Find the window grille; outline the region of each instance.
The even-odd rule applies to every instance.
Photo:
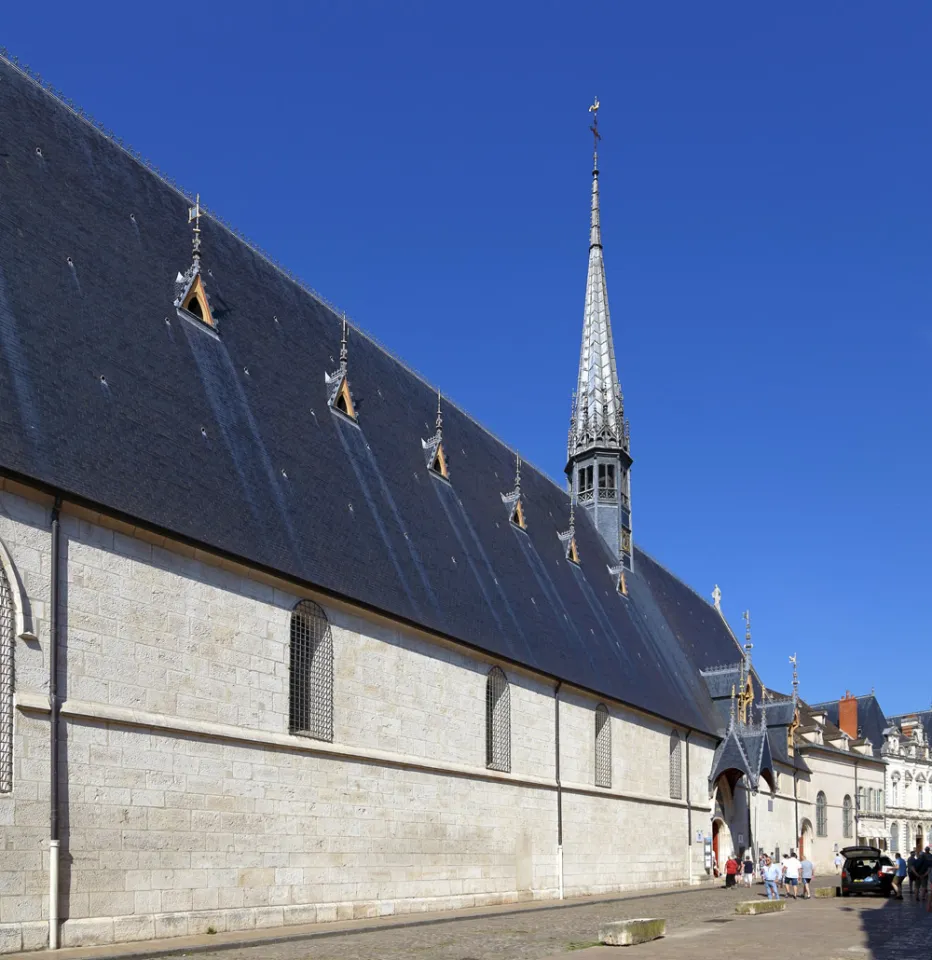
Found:
[[[850,795],[845,795],[843,802],[842,810],[843,822],[843,837],[847,839],[852,837],[852,801]]]
[[[823,837],[827,836],[827,807],[826,796],[823,791],[819,791],[816,800],[816,830],[817,836]]]
[[[899,843],[899,828],[897,823],[893,822],[890,827],[890,852],[894,854],[900,852]]]
[[[604,704],[598,704],[595,713],[595,785],[599,787],[611,788],[612,784],[611,735],[611,720],[607,709]]]
[[[499,667],[493,667],[487,677],[486,718],[486,766],[491,769],[506,772],[511,771],[510,686],[504,673]]]
[[[15,633],[14,628],[14,613],[12,591],[4,570],[0,565],[0,793],[12,792],[13,766],[13,677]]]
[[[290,634],[290,733],[327,741],[333,741],[333,649],[331,628],[325,612],[318,604],[306,600],[298,603],[292,612]]]
[[[669,796],[674,799],[682,799],[682,752],[681,739],[679,733],[675,731],[670,736],[669,757]]]

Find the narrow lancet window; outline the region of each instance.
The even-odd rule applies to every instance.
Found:
[[[510,686],[504,673],[499,667],[493,667],[487,678],[486,701],[486,764],[489,769],[505,772],[511,772]]]
[[[325,612],[319,605],[311,601],[300,601],[292,612],[290,630],[290,709],[289,728],[291,733],[326,741],[333,741],[333,649],[331,628]]]
[[[603,704],[598,704],[595,713],[595,785],[599,787],[608,788],[612,787],[611,738],[611,719],[607,707]]]

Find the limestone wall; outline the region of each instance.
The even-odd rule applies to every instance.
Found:
[[[66,945],[373,915],[557,896],[559,888],[554,683],[504,665],[511,693],[511,773],[485,769],[485,684],[492,662],[342,605],[323,602],[332,626],[334,657],[334,741],[324,743],[288,734],[289,622],[298,594],[278,584],[122,526],[66,512],[62,517],[62,607],[61,655],[63,824],[62,935]],[[669,799],[669,725],[612,704],[613,787],[607,791],[594,788],[594,700],[566,688],[560,692],[564,826],[563,869],[566,892],[609,891],[690,878],[686,803]],[[49,762],[47,676],[50,555],[49,508],[7,487],[0,491],[0,534],[24,587],[38,642],[16,641],[15,790],[0,797],[0,950],[38,947],[46,942]],[[691,745],[691,783],[701,822],[712,742]]]

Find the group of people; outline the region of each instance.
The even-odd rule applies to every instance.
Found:
[[[894,879],[894,891],[897,899],[903,900],[903,886],[905,879],[909,880],[909,897],[918,901],[925,900],[927,912],[932,912],[932,891],[929,886],[932,881],[932,849],[927,845],[923,851],[913,851],[905,861],[899,852],[895,854],[896,873]]]
[[[799,859],[794,851],[788,854],[784,854],[781,861],[770,855],[761,853],[758,870],[760,876],[765,885],[768,899],[781,899],[781,888],[784,895],[793,899],[812,899],[811,886],[815,871],[812,862],[807,858]],[[725,865],[725,888],[737,887],[739,875],[743,880],[744,886],[748,887],[752,885],[755,872],[755,865],[748,852],[742,860],[731,854]]]

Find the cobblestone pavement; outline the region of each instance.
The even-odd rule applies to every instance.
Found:
[[[540,960],[565,953],[567,960],[583,959],[595,941],[601,921],[645,916],[662,916],[668,919],[669,944],[680,943],[678,957],[692,957],[693,939],[687,952],[679,936],[707,940],[693,931],[710,932],[709,944],[719,943],[716,960],[721,960],[721,937],[725,929],[734,934],[735,902],[762,895],[762,887],[754,886],[752,893],[727,891],[717,887],[634,896],[614,901],[449,920],[408,927],[346,932],[304,940],[213,951],[197,955],[205,960]],[[850,901],[814,900],[809,903],[789,904],[790,910],[805,911],[827,904],[846,904]],[[932,952],[926,951],[922,960],[929,960]],[[899,954],[896,960],[905,960],[910,955]],[[816,960],[810,950],[806,960]]]

